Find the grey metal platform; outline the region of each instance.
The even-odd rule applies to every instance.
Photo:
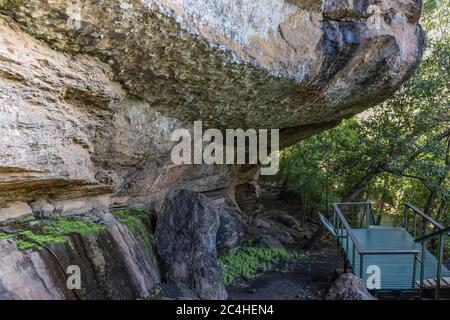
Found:
[[[413,280],[414,259],[415,255],[399,254],[370,254],[363,257],[363,279],[366,280],[370,274],[367,274],[367,268],[371,265],[375,265],[379,267],[381,272],[381,290],[404,290],[413,289],[413,282],[420,280],[420,266],[416,268],[416,275]],[[364,250],[417,250],[419,253],[421,249],[421,244],[415,242],[414,238],[404,228],[376,228],[371,227],[367,229],[352,229],[354,234],[360,243]],[[426,250],[425,256],[424,279],[432,279],[436,278],[438,262],[435,256]],[[354,247],[350,238],[349,245],[347,250],[346,240],[343,240],[343,249],[345,250],[348,260],[352,261]],[[355,251],[355,261],[353,271],[356,275],[361,275],[360,255]],[[442,277],[450,277],[450,271],[443,265],[441,265]],[[414,289],[419,287],[414,282]],[[345,230],[342,231],[346,234]]]
[[[345,267],[361,278],[369,289],[383,291],[410,291],[419,293],[419,298],[423,297],[424,289],[434,289],[434,295],[436,299],[440,298],[441,288],[449,288],[450,271],[443,264],[445,238],[450,236],[450,227],[445,227],[409,203],[405,204],[402,222],[402,227],[393,227],[379,226],[380,220],[375,218],[371,204],[366,202],[333,203],[333,218],[332,223],[328,221],[321,215],[322,224],[336,237],[345,257]],[[374,287],[369,279],[373,280],[374,270],[380,273],[379,283]]]

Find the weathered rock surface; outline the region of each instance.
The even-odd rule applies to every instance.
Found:
[[[7,202],[0,205],[0,222],[2,222],[14,219],[19,217],[29,215],[34,213],[28,204],[24,202],[20,202],[16,201],[18,202]]]
[[[219,210],[219,218],[220,222],[216,237],[216,247],[218,252],[224,252],[235,248],[238,244],[243,235],[244,228],[242,219],[239,213],[234,209],[230,207],[224,207]]]
[[[168,282],[184,284],[188,287],[202,299],[226,299],[227,295],[222,281],[220,268],[217,261],[216,236],[220,223],[219,212],[215,203],[203,195],[189,190],[175,189],[167,194],[158,217],[155,234],[158,253],[166,270],[163,276]]]
[[[182,188],[226,198],[229,204],[239,202],[243,209],[259,210],[255,180],[258,170],[257,166],[207,165],[174,166],[169,159],[173,143],[170,138],[174,128],[191,128],[193,120],[202,120],[204,128],[281,128],[281,145],[285,146],[335,125],[342,119],[382,102],[409,77],[419,62],[423,49],[423,33],[419,24],[421,0],[315,0],[135,0],[0,0],[0,203],[0,221],[31,213],[44,218],[107,210],[111,207],[131,205],[159,211],[166,191]],[[19,252],[5,240],[0,240],[6,261],[14,261],[28,268],[36,291],[29,292],[18,280],[25,271],[14,267],[0,268],[0,291],[4,297],[30,298],[37,297],[70,297],[68,293],[59,291],[55,276],[46,275],[49,267],[45,253]],[[120,263],[117,271],[106,268],[105,275],[130,272],[104,292],[85,293],[90,297],[128,297],[146,292],[157,281],[151,270],[143,269],[132,239],[117,226],[94,245],[119,257],[126,254],[132,264]],[[190,226],[191,235],[185,234],[186,239],[192,239],[202,227],[210,243],[197,238],[197,249],[205,252],[206,270],[216,270],[214,255],[219,216],[206,200],[196,195],[185,203],[161,220],[174,224],[192,214],[201,222],[199,226]],[[200,269],[174,275],[186,281],[199,297],[222,298],[226,296],[216,271],[204,276]],[[382,10],[381,28],[376,30],[369,29],[367,7],[374,4]],[[69,260],[77,255],[77,246],[88,245],[77,237],[59,253]],[[237,232],[219,231],[220,243],[232,246]],[[110,240],[118,244],[114,250],[97,243]],[[297,240],[283,234],[282,244]],[[277,233],[289,221],[277,221]],[[193,200],[208,205],[195,207]],[[113,293],[120,287],[124,295]],[[188,213],[190,206],[199,212]],[[175,250],[169,242],[166,250]],[[161,222],[159,229],[169,229]],[[208,215],[200,217],[200,211]]]
[[[18,29],[8,18],[0,19],[0,132],[0,201],[46,202],[53,206],[55,201],[61,204],[52,211],[65,211],[77,204],[60,202],[60,200],[81,198],[85,212],[93,208],[102,210],[110,204],[109,200],[94,198],[99,195],[114,193],[120,195],[123,190],[126,195],[160,195],[170,186],[182,186],[198,191],[207,191],[213,189],[228,188],[232,179],[232,168],[228,166],[173,166],[168,160],[168,154],[173,144],[169,139],[177,121],[159,114],[147,103],[128,97],[118,84],[112,82],[109,66],[101,64],[98,60],[84,55],[72,56],[54,51]]]
[[[312,236],[318,225],[313,219],[303,216],[303,211],[299,202],[292,199],[285,201],[280,200],[279,188],[268,188],[265,182],[262,183],[262,188],[254,182],[240,185],[236,188],[236,200],[237,204],[242,211],[242,216],[245,227],[245,235],[252,239],[257,245],[268,248],[279,247],[303,246]]]
[[[281,128],[282,146],[334,125],[340,120],[381,102],[409,77],[420,59],[423,47],[422,31],[419,22],[421,0],[352,1],[353,7],[347,1],[282,1],[218,0],[212,1],[170,0],[92,1],[0,0],[0,7],[0,134],[0,201],[47,201],[58,196],[67,199],[107,194],[121,197],[110,201],[145,203],[149,206],[158,206],[165,191],[171,187],[181,187],[203,192],[219,189],[233,197],[234,185],[250,181],[241,171],[225,166],[173,167],[167,157],[171,148],[170,135],[174,128],[189,127],[193,120],[203,120],[205,128]],[[380,30],[369,30],[367,8],[371,4],[379,5],[383,13]]]
[[[97,213],[93,216],[98,218],[100,223],[105,224],[105,230],[97,233],[72,233],[67,236],[64,244],[49,244],[65,271],[68,266],[74,265],[80,267],[81,289],[76,291],[77,295],[67,287],[66,278],[48,251],[35,249],[19,250],[14,239],[0,239],[0,299],[45,299],[135,299],[149,295],[160,282],[159,269],[155,259],[151,255],[137,235],[133,234],[126,226],[120,223],[110,214]]]
[[[41,1],[1,0],[1,11],[13,17],[30,33],[60,50],[94,55],[111,64],[117,79],[134,95],[145,99],[156,109],[177,118],[193,120],[200,118],[213,127],[270,127],[285,128],[325,123],[349,115],[380,102],[405,79],[417,62],[421,52],[422,36],[418,22],[420,9],[420,0],[376,1],[354,1],[351,7],[350,2],[325,0],[317,2],[272,0],[254,1],[207,0],[197,1],[187,0],[77,1],[69,4],[65,1]],[[366,22],[368,5],[379,4],[383,14],[381,30],[370,30]]]
[[[326,296],[326,300],[376,300],[367,290],[362,280],[356,276],[350,273],[346,273],[341,276],[330,289]]]

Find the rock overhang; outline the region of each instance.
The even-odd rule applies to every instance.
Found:
[[[111,65],[116,78],[131,94],[147,101],[158,111],[183,121],[203,120],[207,127],[228,128],[293,128],[340,120],[381,102],[408,78],[420,59],[423,46],[422,32],[419,23],[421,0],[351,1],[326,0],[322,1],[244,0],[236,1],[220,0],[210,1],[176,0],[80,1],[4,1],[0,2],[1,11],[13,17],[27,32],[46,41],[56,49],[74,53],[85,53],[96,56]],[[369,5],[378,5],[382,13],[383,23],[380,30],[370,30],[367,23]]]
[[[233,186],[253,179],[258,169],[251,166],[197,166],[175,167],[170,163],[171,133],[176,128],[191,128],[194,120],[203,120],[203,129],[272,128],[280,129],[281,147],[285,147],[309,136],[335,126],[339,121],[385,100],[410,76],[419,62],[423,49],[423,33],[419,23],[421,0],[389,0],[259,1],[130,0],[126,1],[88,0],[67,1],[59,0],[0,0],[0,106],[1,112],[0,125],[0,200],[5,201],[34,201],[40,197],[80,198],[106,194],[117,196],[137,195],[141,202],[176,186],[202,192],[219,189],[232,193]],[[384,23],[378,31],[370,29],[367,22],[369,5],[379,5]]]

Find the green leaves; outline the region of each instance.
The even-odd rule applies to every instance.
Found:
[[[29,230],[25,227],[17,230],[18,234],[17,235],[0,233],[0,239],[4,239],[9,238],[14,240],[19,250],[26,250],[31,249],[40,250],[43,248],[31,240],[33,240],[44,245],[57,244],[63,244],[67,241],[66,236],[72,233],[86,234],[87,233],[98,233],[105,230],[105,226],[103,225],[75,218],[70,218],[60,217],[49,219],[41,220],[39,227],[35,230]]]
[[[222,271],[223,284],[228,285],[238,278],[243,277],[247,279],[251,278],[259,272],[265,272],[270,271],[277,262],[281,260],[305,259],[309,257],[309,254],[295,252],[280,248],[271,248],[245,247],[247,248],[242,248],[235,252],[230,252],[218,258]]]
[[[149,220],[150,214],[143,210],[131,209],[123,209],[119,210],[115,210],[111,212],[117,219],[120,222],[126,225],[131,232],[143,243],[148,253],[151,263],[156,264],[156,258],[153,249],[153,245],[151,237],[149,232],[146,228],[143,221]]]
[[[435,193],[431,200],[431,209],[445,221],[450,222],[449,204],[450,184],[448,158],[448,138],[450,131],[450,8],[447,0],[425,0],[422,24],[426,32],[427,48],[422,62],[414,76],[406,83],[387,101],[354,119],[343,121],[338,127],[305,140],[284,151],[281,158],[281,171],[277,179],[295,186],[299,201],[304,204],[304,211],[312,213],[318,209],[326,210],[331,202],[345,198],[351,193],[361,200],[369,199],[379,204],[378,208],[394,212],[404,201],[410,201],[419,206],[425,207],[431,193]]]

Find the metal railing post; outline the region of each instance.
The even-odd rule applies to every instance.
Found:
[[[370,205],[366,205],[366,211],[367,209],[366,216],[366,229],[368,229],[370,225]]]
[[[412,281],[412,290],[415,290],[416,282],[416,278],[417,262],[417,252],[414,256],[413,268]]]
[[[417,216],[418,215],[414,214],[413,223],[413,238],[416,239],[416,235],[417,223]]]
[[[438,252],[438,257],[437,276],[436,289],[435,293],[435,297],[438,301],[440,298],[440,287],[442,268],[443,258],[444,242],[443,244],[444,235],[440,235],[439,237]]]
[[[363,281],[364,280],[363,275],[363,267],[364,269],[363,259],[364,255],[360,253],[360,277]]]
[[[339,247],[340,243],[340,237],[339,239],[340,233],[340,219],[338,216],[336,219],[336,226],[335,230],[336,228],[337,240],[337,244]]]
[[[346,238],[346,253],[348,256],[349,252],[349,236],[347,231]]]
[[[376,220],[372,204],[370,202],[369,204],[370,212],[371,220],[373,225],[378,225]],[[381,220],[381,216],[380,214],[380,218]]]
[[[408,208],[406,204],[405,204],[404,208],[403,217],[403,229],[404,227],[406,231],[408,231],[407,222],[407,210]]]
[[[355,261],[355,245],[352,240],[353,247],[352,245],[352,270],[354,275],[356,271],[355,268],[356,270]]]
[[[340,246],[341,242],[341,236],[342,230],[341,225],[341,221],[339,218],[337,223],[338,225],[338,243]]]
[[[416,240],[416,242],[422,244],[422,256],[421,283],[421,298],[423,294],[423,276],[425,265],[425,252],[427,248],[427,242],[438,237],[439,237],[438,243],[437,260],[436,279],[435,288],[435,299],[440,299],[440,293],[442,274],[442,267],[444,252],[444,240],[446,236],[450,235],[450,227],[444,228],[439,224],[433,220],[431,221],[427,220],[436,228],[439,229],[438,231],[428,234]]]
[[[427,241],[424,241],[422,244],[421,261],[421,265],[420,280],[420,284],[419,299],[422,299],[423,297],[424,283],[425,262],[425,257],[426,245]]]
[[[422,232],[423,236],[426,236],[428,233],[428,227],[427,225],[428,223],[426,219],[422,219]]]
[[[348,271],[348,264],[347,257],[344,251],[344,273],[347,273]]]
[[[333,209],[333,226],[336,231],[336,211],[337,210]]]

